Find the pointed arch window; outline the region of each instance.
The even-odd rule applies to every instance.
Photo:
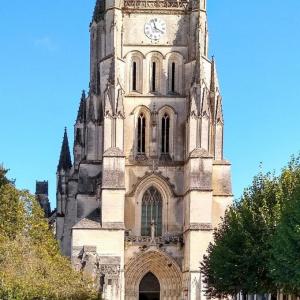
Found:
[[[140,154],[145,154],[145,142],[146,124],[146,119],[144,113],[141,113],[138,118],[138,125],[137,142],[137,153]]]
[[[162,234],[162,197],[160,193],[156,188],[152,186],[147,190],[143,196],[142,203],[142,210],[141,231],[141,235],[144,236],[151,236],[151,226],[152,222],[154,222],[155,230],[155,236],[161,236]]]
[[[168,114],[166,113],[165,113],[162,118],[161,137],[161,153],[164,154],[169,154],[170,150],[170,118]]]
[[[135,60],[132,65],[132,89],[133,91],[137,91],[137,63]]]
[[[151,91],[154,92],[157,90],[157,86],[156,82],[157,78],[156,77],[157,73],[156,75],[157,69],[157,64],[154,60],[152,63],[152,67],[151,82]]]
[[[176,67],[175,62],[172,62],[171,67],[171,92],[174,93],[176,92],[175,88],[176,72]]]

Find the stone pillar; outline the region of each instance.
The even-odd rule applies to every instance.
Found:
[[[99,259],[100,273],[105,276],[105,282],[103,294],[105,300],[117,300],[124,299],[124,276],[123,272],[124,268],[124,235],[125,227],[124,223],[125,203],[125,157],[122,151],[118,148],[110,148],[103,154],[103,169],[102,190],[101,201],[102,223],[101,235],[103,236],[102,242],[106,244],[99,248],[103,248],[104,249],[99,251]],[[114,257],[106,257],[104,252],[109,250],[116,256]]]
[[[207,249],[207,247],[212,237],[212,215],[213,201],[212,184],[213,158],[204,149],[196,148],[190,155],[187,161],[185,169],[185,195],[184,199],[185,209],[184,236],[185,245],[184,270],[186,273],[186,299],[193,300],[200,300],[203,295],[201,291],[202,287],[200,269],[200,264]]]

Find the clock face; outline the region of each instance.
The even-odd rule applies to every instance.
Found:
[[[166,33],[166,23],[162,20],[157,18],[153,18],[145,24],[144,30],[145,34],[149,39],[154,40],[158,40],[160,39],[162,35]]]

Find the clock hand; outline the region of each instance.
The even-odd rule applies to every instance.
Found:
[[[164,33],[161,29],[157,27],[155,22],[153,21],[152,20],[154,27],[155,30],[160,32],[163,33]]]
[[[155,29],[157,29],[156,25],[155,24],[154,20],[152,20],[152,23]]]

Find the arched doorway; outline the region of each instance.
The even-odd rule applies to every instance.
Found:
[[[157,250],[150,250],[141,253],[130,260],[125,267],[125,300],[149,299],[168,300],[168,299],[177,300],[182,299],[182,274],[177,262],[164,252]],[[152,273],[155,277],[158,283],[159,289],[159,294],[158,298],[140,298],[141,285],[146,274]]]
[[[150,272],[146,274],[141,281],[139,287],[139,300],[160,300],[160,284],[157,278],[153,273]]]

